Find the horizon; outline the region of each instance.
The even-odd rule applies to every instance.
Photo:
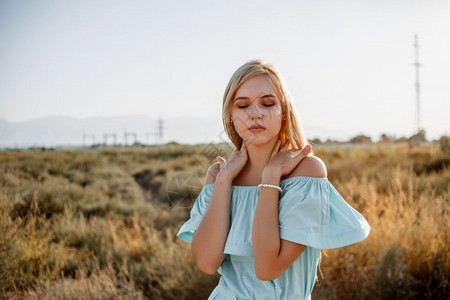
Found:
[[[23,122],[11,123],[0,119],[0,149],[46,148],[86,148],[103,145],[110,146],[114,145],[127,147],[134,144],[141,145],[164,145],[172,142],[189,145],[230,142],[220,124],[211,119],[187,117],[173,118],[165,120],[163,133],[161,136],[158,131],[150,130],[151,124],[155,125],[160,120],[142,115],[122,115],[115,118],[111,116],[79,118],[59,115],[55,115]],[[302,126],[305,130],[307,140],[314,143],[329,143],[352,144],[351,140],[355,138],[369,138],[368,143],[380,143],[383,135],[397,143],[404,139],[408,139],[415,134],[398,135],[387,132],[382,132],[374,136],[363,132],[355,132],[349,135],[331,136],[327,130],[306,126]],[[427,141],[439,140],[440,136],[430,136],[425,130],[425,137]],[[186,136],[190,132],[203,133],[194,139]],[[215,126],[208,125],[216,122]]]

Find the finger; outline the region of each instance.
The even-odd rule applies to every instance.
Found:
[[[242,148],[239,150],[243,151],[241,150],[246,150],[246,144],[243,140],[241,147]]]
[[[241,153],[243,154],[247,154],[247,149],[246,144],[244,141],[241,148]]]
[[[246,153],[246,145],[244,141],[243,141],[239,150],[238,152],[237,150],[237,154],[240,155],[244,153]]]
[[[278,139],[277,141],[272,152],[271,157],[272,158],[278,153],[281,143],[280,139],[279,141]]]
[[[300,155],[300,156],[305,157],[309,154],[311,150],[311,146],[309,145],[307,145],[302,149],[297,150],[295,155],[296,157]]]
[[[286,151],[289,144],[289,139],[287,139],[281,148],[280,152],[281,151]]]
[[[218,163],[221,165],[225,162],[225,159],[223,157],[219,156],[216,157]]]
[[[228,160],[232,161],[239,151],[240,150],[234,149],[228,156]]]
[[[312,148],[310,145],[307,145],[301,150],[304,151],[307,156],[310,152],[311,152]]]

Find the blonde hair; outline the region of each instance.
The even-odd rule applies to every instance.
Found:
[[[261,75],[265,76],[269,79],[273,86],[281,103],[282,113],[285,119],[280,129],[279,136],[282,146],[288,138],[289,142],[288,149],[301,149],[309,143],[305,137],[303,129],[298,119],[287,87],[279,71],[273,66],[260,60],[251,60],[246,63],[237,69],[232,76],[225,90],[223,98],[222,115],[222,119],[225,131],[228,137],[238,150],[242,144],[242,139],[238,134],[234,126],[231,122],[231,110],[236,93],[240,86],[247,80],[255,76]]]

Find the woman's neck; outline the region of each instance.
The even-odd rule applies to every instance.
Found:
[[[259,183],[261,179],[263,171],[265,167],[269,161],[274,147],[277,140],[275,138],[274,140],[262,145],[255,145],[251,143],[246,144],[247,147],[248,159],[246,164],[240,173],[236,178],[238,182],[243,181],[247,184]]]

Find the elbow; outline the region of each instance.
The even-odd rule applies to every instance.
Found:
[[[216,272],[218,267],[214,267],[216,266],[210,263],[205,262],[201,262],[197,261],[197,266],[202,272],[210,275],[214,275]]]
[[[205,253],[199,253],[197,252],[193,242],[191,249],[194,259],[199,270],[203,272],[204,273],[211,275],[215,274],[216,270],[217,270],[218,266],[216,267],[214,263],[209,259],[205,259]]]
[[[256,276],[259,280],[264,281],[270,281],[275,279],[279,277],[280,276],[274,276],[274,274],[266,273],[256,273]]]
[[[203,253],[197,253],[197,251],[195,251],[195,249],[194,244],[191,249],[198,268],[198,269],[204,273],[212,275],[215,274],[216,271],[218,267],[210,260],[209,259],[205,259],[205,254]]]
[[[255,270],[256,276],[259,280],[264,281],[270,281],[275,279],[279,277],[281,274],[276,273],[278,272],[272,271],[267,269],[263,270],[256,268]]]

